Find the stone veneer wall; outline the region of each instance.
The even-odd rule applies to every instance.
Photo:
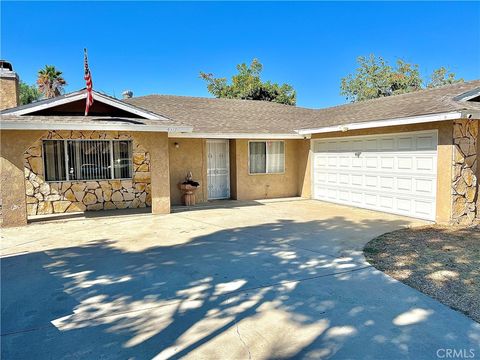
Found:
[[[480,213],[478,198],[477,159],[477,143],[479,127],[479,120],[459,120],[454,122],[453,127],[454,158],[453,163],[453,177],[452,188],[453,194],[452,221],[454,224],[469,225],[473,223]]]
[[[134,208],[151,206],[150,161],[150,155],[129,133],[123,132],[75,131],[49,131],[46,135],[31,145],[24,154],[27,204],[27,212],[28,216],[57,213],[80,212],[91,210]],[[82,181],[44,182],[43,166],[42,143],[43,139],[115,139],[132,140],[133,164],[133,178],[126,180]]]

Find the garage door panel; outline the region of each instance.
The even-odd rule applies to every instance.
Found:
[[[397,140],[397,150],[406,150],[408,151],[412,149],[413,147],[414,142],[414,138],[411,136],[399,136]]]
[[[413,157],[409,156],[398,156],[397,159],[397,169],[400,170],[411,170],[413,166]]]
[[[350,176],[349,174],[341,173],[339,175],[339,184],[342,185],[350,185]]]
[[[364,151],[374,151],[378,150],[378,140],[376,139],[368,139],[370,140],[366,140],[364,144]]]
[[[413,179],[409,177],[407,178],[398,177],[397,180],[397,190],[401,192],[410,192],[414,191],[413,184]]]
[[[408,214],[412,212],[412,199],[406,198],[397,198],[397,210],[404,213]]]
[[[321,140],[314,140],[313,148],[315,152],[314,159],[314,198],[335,202],[432,220],[435,218],[435,209],[437,158],[437,132],[423,132],[419,133],[390,134],[379,136],[367,136],[337,139]],[[328,163],[325,167],[325,158]]]
[[[339,167],[344,168],[349,168],[350,166],[350,158],[349,156],[341,155],[343,156],[339,156]]]
[[[434,159],[430,156],[419,156],[415,158],[416,170],[423,171],[421,172],[430,171],[434,171]]]
[[[437,143],[436,137],[432,134],[428,135],[421,135],[417,136],[417,143],[416,150],[429,150],[436,151]]]
[[[426,216],[426,217],[434,211],[432,203],[427,201],[415,200],[414,205],[415,203],[415,210],[417,214],[422,216]]]
[[[365,185],[366,187],[374,189],[378,187],[378,176],[372,175],[365,175]]]
[[[333,168],[337,167],[338,162],[338,158],[335,156],[329,156],[328,159],[328,166],[329,168]]]
[[[379,178],[379,184],[381,189],[384,190],[395,190],[394,185],[395,180],[394,179],[393,177],[381,176]]]
[[[414,179],[415,185],[415,191],[420,194],[430,195],[434,195],[435,188],[435,184],[433,180],[431,179]]]
[[[379,206],[385,211],[390,211],[394,209],[394,200],[392,196],[380,195],[379,198]]]
[[[383,170],[393,170],[395,166],[395,160],[394,156],[382,156],[380,159],[380,168]]]
[[[370,194],[366,193],[364,196],[364,200],[366,205],[374,206],[378,206],[378,196],[374,194]]]
[[[351,201],[355,204],[362,204],[363,202],[363,193],[354,191],[351,191]]]
[[[368,169],[377,169],[378,167],[378,160],[376,156],[366,156],[365,159],[365,167]]]
[[[351,167],[354,168],[359,169],[363,167],[363,158],[353,157],[351,160]]]
[[[351,177],[351,185],[356,186],[362,186],[363,184],[363,175],[359,174],[352,174]]]

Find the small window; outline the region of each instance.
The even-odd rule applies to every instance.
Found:
[[[44,145],[45,177],[47,181],[72,181],[122,179],[132,177],[132,148],[131,141],[103,140],[45,140]]]
[[[275,173],[283,173],[285,169],[284,141],[251,141],[249,144],[249,170],[250,174]]]
[[[65,157],[64,140],[48,140],[43,142],[44,166],[45,173],[45,177],[46,181],[62,181],[66,180],[66,164]]]

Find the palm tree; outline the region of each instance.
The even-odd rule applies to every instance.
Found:
[[[52,98],[58,96],[62,94],[66,83],[65,79],[61,76],[63,72],[56,70],[55,66],[47,65],[46,64],[45,68],[39,70],[38,74],[37,83],[39,90],[45,98]]]

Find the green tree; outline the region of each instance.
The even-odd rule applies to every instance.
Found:
[[[382,57],[376,57],[373,54],[368,57],[361,56],[357,58],[358,67],[355,74],[350,74],[341,80],[341,94],[347,97],[347,99],[353,102],[366,100],[381,97],[399,94],[414,91],[421,88],[422,82],[417,64],[409,64],[402,60],[397,60],[395,67],[391,67]]]
[[[64,90],[64,86],[67,84],[65,80],[62,76],[62,72],[57,70],[54,66],[50,65],[46,65],[43,69],[39,70],[38,74],[37,83],[39,90],[45,98],[50,98],[58,96],[62,94]]]
[[[260,75],[264,66],[256,59],[253,59],[250,65],[243,63],[236,66],[238,73],[231,78],[231,82],[229,85],[226,78],[215,78],[213,74],[209,73],[200,72],[200,77],[206,81],[208,91],[217,98],[243,99],[269,101],[283,104],[292,105],[296,105],[296,93],[293,87],[286,83],[281,85],[277,83],[273,83],[269,81],[263,82]]]
[[[451,72],[446,68],[445,67],[441,67],[438,69],[434,70],[430,77],[430,81],[427,85],[428,88],[432,88],[451,84],[460,82],[464,82],[464,79],[462,78],[457,79],[455,73]]]
[[[349,100],[353,102],[394,95],[416,91],[423,88],[423,84],[418,65],[408,63],[400,59],[396,61],[395,66],[391,66],[381,57],[377,57],[373,54],[368,57],[361,56],[357,58],[358,67],[354,74],[350,74],[341,79],[341,94],[345,96]],[[455,74],[450,72],[446,68],[442,67],[433,72],[426,86],[430,88],[459,82],[463,82],[463,79],[457,79]]]
[[[26,83],[22,81],[20,81],[19,88],[19,97],[20,105],[24,105],[40,99],[42,95],[38,89],[35,85],[29,85]]]

